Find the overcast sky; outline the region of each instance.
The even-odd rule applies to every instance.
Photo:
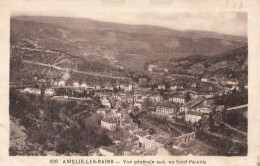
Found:
[[[84,17],[102,21],[123,23],[132,24],[145,24],[158,26],[181,30],[205,30],[234,35],[247,36],[247,13],[243,12],[218,12],[222,8],[217,6],[219,3],[210,5],[201,3],[204,2],[217,2],[215,1],[202,1],[199,3],[194,1],[190,1],[194,3],[181,3],[184,1],[173,1],[179,3],[168,3],[172,1],[161,0],[167,2],[162,6],[156,4],[157,0],[147,0],[129,1],[131,0],[117,1],[123,3],[113,3],[113,5],[105,5],[108,1],[103,0],[103,2],[99,1],[84,1],[81,3],[76,3],[72,1],[57,1],[51,5],[45,2],[37,3],[33,3],[18,4],[16,11],[19,11],[15,14],[44,15],[55,16],[78,17]],[[187,9],[192,9],[194,12],[187,12]],[[21,9],[25,10],[22,12],[18,10]],[[212,9],[208,7],[209,5]]]
[[[192,12],[194,13],[186,12],[156,12],[150,11],[148,12],[118,12],[110,13],[94,14],[96,13],[90,14],[89,12],[89,18],[91,18],[103,21],[108,21],[124,23],[137,24],[142,24],[155,25],[169,28],[173,29],[184,30],[202,30],[211,31],[228,34],[244,36],[247,36],[247,13],[223,12],[218,13],[212,12]]]

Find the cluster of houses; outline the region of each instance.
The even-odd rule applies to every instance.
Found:
[[[114,116],[109,115],[105,115],[101,121],[101,127],[110,131],[113,131],[117,129],[115,128],[122,128],[127,135],[128,135],[126,140],[126,138],[118,139],[114,138],[112,133],[108,136],[113,140],[113,145],[108,147],[103,146],[99,148],[98,149],[99,154],[104,155],[102,156],[128,155],[126,156],[133,155],[156,155],[158,148],[163,148],[166,143],[168,143],[170,138],[166,138],[164,135],[156,134],[151,135],[147,130],[143,130],[142,128],[139,128],[137,124],[133,123],[132,119],[126,116],[124,116],[121,118],[117,118]]]
[[[121,128],[128,134],[128,139],[122,139],[114,138],[112,133],[110,136],[113,141],[113,145],[108,147],[103,146],[96,149],[90,155],[101,155],[105,156],[124,155],[156,155],[158,149],[162,148],[171,141],[173,140],[173,138],[161,133],[154,133],[152,134],[147,130],[138,127],[138,126],[128,114],[132,113],[149,111],[154,116],[159,116],[171,120],[177,119],[187,123],[193,124],[209,118],[212,114],[214,118],[216,112],[220,112],[224,110],[224,106],[215,105],[212,94],[206,93],[199,93],[190,89],[186,90],[182,87],[171,85],[173,86],[168,87],[164,84],[157,84],[157,89],[142,85],[148,85],[148,80],[145,78],[140,78],[138,84],[122,83],[103,85],[88,85],[84,83],[73,82],[72,86],[66,86],[66,81],[62,80],[53,84],[57,87],[67,87],[82,90],[91,89],[95,92],[93,96],[99,96],[102,107],[97,109],[96,113],[102,115],[102,119],[100,123],[101,128],[108,130],[109,132],[113,132]],[[175,141],[184,142],[184,143],[194,139],[194,134],[186,133],[184,135],[174,138]],[[35,88],[26,88],[22,91],[35,94],[40,94],[42,90]],[[55,95],[55,87],[45,89],[45,94],[51,95]],[[152,103],[149,110],[144,107],[146,100]],[[230,81],[225,84],[237,86],[237,82]],[[189,88],[196,88],[197,84],[195,83],[191,83]],[[211,82],[206,78],[202,78],[201,81],[206,83]],[[151,71],[157,70],[155,66],[148,66]],[[116,87],[117,91],[114,90]]]
[[[107,108],[111,109],[113,104],[112,100],[116,100],[122,102],[127,102],[131,107],[130,112],[134,110],[133,108],[137,108],[142,111],[143,102],[147,99],[155,103],[154,111],[153,114],[163,116],[170,118],[174,118],[179,117],[178,114],[184,112],[185,117],[184,118],[185,121],[193,123],[198,122],[204,116],[214,111],[217,106],[214,103],[213,99],[208,98],[213,96],[203,95],[199,95],[195,92],[189,91],[189,95],[191,99],[190,101],[186,101],[188,91],[178,91],[178,93],[165,92],[166,96],[162,95],[158,92],[156,90],[152,91],[148,88],[141,88],[135,85],[129,84],[127,86],[123,84],[119,84],[115,87],[120,89],[124,91],[119,91],[118,93],[110,92],[99,91],[101,88],[95,88],[96,90],[95,95],[99,96],[102,105]],[[22,91],[35,94],[39,94],[41,93],[40,89],[34,88],[26,88]],[[55,90],[51,88],[47,88],[45,91],[45,94],[50,95],[55,95]],[[165,89],[165,85],[161,84],[158,84],[158,90]],[[74,83],[75,87],[85,86],[86,87],[84,83],[80,85],[78,83]],[[103,114],[106,112],[104,110],[99,112]]]
[[[224,107],[216,106],[213,99],[203,96],[191,93],[193,96],[190,101],[186,101],[185,97],[188,92],[182,91],[172,96],[168,97],[168,99],[163,98],[160,94],[147,92],[142,89],[136,89],[133,94],[124,92],[120,92],[114,95],[102,94],[97,94],[101,96],[101,102],[104,107],[97,110],[97,113],[103,115],[101,122],[101,127],[110,131],[114,131],[118,128],[122,128],[130,135],[134,137],[127,141],[123,140],[118,140],[110,147],[100,147],[98,152],[102,155],[111,155],[109,156],[118,155],[156,155],[159,148],[162,148],[173,139],[169,135],[165,135],[161,133],[150,134],[150,132],[138,127],[129,116],[129,113],[133,112],[134,108],[139,107],[134,104],[140,102],[140,110],[143,110],[142,105],[145,99],[149,99],[156,104],[153,111],[151,113],[157,116],[161,116],[166,118],[170,120],[171,119],[178,118],[190,123],[195,123],[204,118],[208,118],[209,114],[214,112],[216,110],[224,110]],[[194,139],[194,133],[192,134],[187,133],[178,137],[174,138],[175,141],[185,143],[190,141]],[[119,105],[123,102],[128,102],[128,107],[124,108]],[[116,105],[115,103],[113,107],[111,100],[113,98],[117,100]],[[121,146],[122,142],[124,145],[123,149]],[[124,144],[129,144],[132,146],[127,146]],[[117,149],[120,145],[120,150]],[[118,141],[120,142],[118,145]]]
[[[85,83],[86,82],[80,83],[76,81],[74,82],[70,85],[67,84],[65,80],[61,80],[58,82],[54,82],[53,85],[57,87],[72,87],[77,88],[90,89],[94,89],[98,90],[103,89],[110,90],[114,90],[114,88],[115,88],[126,91],[132,91],[133,87],[134,86],[130,83],[118,83],[118,82],[113,85],[112,85],[109,83],[105,83],[102,85],[93,85]]]

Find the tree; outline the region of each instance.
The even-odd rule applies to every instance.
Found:
[[[186,93],[185,100],[187,102],[191,100],[190,93]]]
[[[104,146],[108,146],[112,145],[112,142],[104,130],[103,130],[101,134],[102,135],[99,135],[97,139],[95,145],[97,146],[95,147]]]
[[[146,98],[142,104],[142,108],[145,110],[149,110],[149,107],[150,109],[153,105],[152,101],[148,98]]]

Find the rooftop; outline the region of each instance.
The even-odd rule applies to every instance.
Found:
[[[172,107],[176,108],[176,105],[174,103],[167,101],[162,101],[164,102],[157,103],[156,107]]]
[[[101,121],[104,121],[110,123],[117,123],[117,119],[112,117],[106,117]]]
[[[198,116],[202,116],[204,114],[200,112],[190,111],[189,111],[185,114],[189,114]]]
[[[147,131],[142,130],[142,131],[137,132],[136,135],[138,135],[142,137],[149,135],[149,132]]]
[[[194,107],[202,102],[204,102],[202,101],[206,98],[204,97],[199,97],[197,98],[192,100],[188,102],[185,106],[189,108],[193,108]]]
[[[174,95],[169,97],[170,98],[180,98],[185,99],[185,96],[181,95]]]

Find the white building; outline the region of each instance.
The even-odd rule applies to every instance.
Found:
[[[95,89],[100,90],[101,88],[101,86],[100,85],[96,85],[95,88]]]
[[[105,115],[107,114],[109,110],[108,110],[105,108],[99,108],[97,111],[98,114]]]
[[[44,83],[47,81],[44,79],[40,79],[39,82]]]
[[[149,97],[157,102],[163,101],[163,97],[160,95],[156,95],[154,96]]]
[[[227,83],[229,85],[238,85],[238,82],[234,81],[232,81],[228,80]]]
[[[163,71],[167,73],[169,72],[169,69],[167,68],[166,67]]]
[[[160,148],[164,146],[165,145],[161,143],[160,144],[159,139],[156,139],[152,136],[146,136],[144,139],[144,147],[147,149],[154,150],[158,148]]]
[[[193,123],[198,122],[202,117],[203,113],[199,112],[189,111],[185,114],[185,121]]]
[[[138,102],[134,102],[134,107],[138,107],[140,110],[142,107],[142,103]]]
[[[87,84],[86,83],[82,83],[81,86],[81,87],[86,88],[87,88]]]
[[[154,71],[158,69],[158,66],[156,66],[152,64],[150,64],[149,66],[148,64],[148,69],[150,72]]]
[[[163,90],[167,89],[166,88],[164,84],[159,84],[158,87],[158,89]]]
[[[130,83],[129,85],[124,87],[124,91],[132,91],[133,87],[132,83],[131,85]]]
[[[196,88],[197,84],[196,83],[192,83],[191,86],[191,88]]]
[[[177,111],[177,107],[175,105],[171,104],[163,104],[159,106],[156,106],[156,112],[154,112],[155,114],[169,117],[170,118],[174,117],[173,116]]]
[[[73,87],[79,87],[79,83],[78,82],[74,82],[73,85]]]
[[[201,96],[203,97],[199,97],[195,99],[191,100],[187,103],[185,103],[185,105],[180,107],[180,112],[185,112],[185,113],[190,110],[192,109],[201,103],[205,100],[205,97]]]
[[[60,86],[64,87],[66,85],[66,81],[62,80],[60,80],[58,84]]]
[[[117,120],[114,118],[110,117],[106,117],[102,120],[101,121],[101,127],[109,130],[115,130],[117,126]]]
[[[50,95],[54,95],[55,93],[54,89],[50,88],[48,88],[45,90],[45,94]]]
[[[201,82],[208,82],[208,79],[206,78],[201,78]]]
[[[22,91],[25,92],[33,94],[39,94],[37,95],[41,94],[41,93],[40,89],[34,88],[26,88]]]
[[[179,87],[177,86],[172,86],[171,85],[170,90],[174,91]]]
[[[180,112],[185,112],[185,113],[190,109],[185,106],[181,106],[180,108]]]
[[[195,110],[195,111],[208,114],[213,111],[211,109],[210,107],[199,107],[193,110]]]
[[[154,150],[158,148],[163,147],[164,145],[162,140],[165,140],[162,138],[160,138],[156,135],[153,136],[148,133],[143,131],[144,132],[139,132],[135,135],[138,139],[139,141],[145,149]]]
[[[169,100],[170,101],[177,103],[184,104],[185,102],[185,98],[182,96],[173,96],[175,97],[170,97]]]
[[[101,100],[102,105],[107,106],[109,108],[111,108],[111,102],[105,97],[104,96]]]

